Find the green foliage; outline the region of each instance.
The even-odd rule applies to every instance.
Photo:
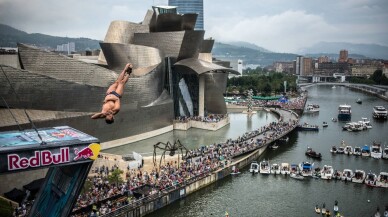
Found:
[[[227,89],[228,93],[238,90],[240,93],[244,93],[247,89],[252,89],[255,95],[268,96],[273,92],[278,93],[282,93],[284,90],[284,81],[287,81],[287,91],[296,91],[296,76],[291,75],[287,75],[282,73],[269,72],[267,76],[261,73],[260,69],[257,70],[253,71],[251,75],[239,77],[233,77],[228,80],[227,85]]]
[[[0,216],[3,217],[12,217],[13,209],[13,207],[5,200],[1,198],[0,199]]]
[[[114,183],[116,183],[117,186],[118,184],[123,182],[123,180],[121,176],[122,173],[123,175],[123,171],[119,169],[115,169],[109,176],[108,174],[108,178],[109,182]]]
[[[373,74],[369,79],[365,78],[351,77],[349,80],[350,83],[370,84],[371,85],[375,84],[378,85],[388,85],[388,78],[383,74],[382,70],[376,70]]]

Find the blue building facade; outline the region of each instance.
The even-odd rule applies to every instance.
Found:
[[[195,30],[204,30],[204,15],[203,0],[169,0],[168,2],[169,6],[177,6],[177,12],[181,14],[193,13],[197,13],[198,15],[197,21],[195,26]]]

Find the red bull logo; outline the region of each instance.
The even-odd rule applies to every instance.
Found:
[[[99,153],[100,149],[100,144],[95,143],[91,143],[88,147],[82,148],[84,149],[79,150],[76,148],[74,148],[74,152],[75,156],[73,160],[76,161],[83,158],[84,159],[90,159],[95,160],[97,157]]]

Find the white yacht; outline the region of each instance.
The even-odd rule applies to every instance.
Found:
[[[366,177],[366,174],[364,170],[355,170],[354,174],[352,178],[352,182],[357,183],[363,183]]]
[[[353,171],[350,169],[344,169],[341,176],[341,180],[346,181],[352,181],[352,177],[354,176]]]
[[[312,176],[314,163],[304,162],[303,162],[299,164],[299,170],[301,171],[301,175],[304,176]]]
[[[314,105],[310,104],[308,106],[307,104],[306,111],[308,113],[314,113],[319,112],[319,106]]]
[[[333,166],[325,165],[324,165],[321,171],[321,177],[322,179],[326,179],[328,180],[332,179],[334,172],[333,168],[331,167]]]
[[[344,154],[347,155],[352,155],[353,154],[353,150],[352,146],[346,146],[344,150]]]
[[[368,145],[364,145],[361,151],[361,155],[364,157],[368,157],[371,156],[370,147]]]
[[[270,166],[268,161],[262,160],[264,161],[260,162],[260,173],[263,174],[270,174],[271,172]]]
[[[279,165],[275,163],[271,165],[271,174],[276,174],[274,175],[279,174],[280,174],[280,172],[281,170]]]
[[[388,146],[385,146],[385,147],[382,154],[382,158],[384,159],[388,159]]]
[[[253,174],[258,173],[259,173],[259,163],[258,165],[257,161],[252,161],[251,164],[249,171],[249,172]]]
[[[371,157],[377,159],[383,158],[382,157],[382,149],[381,144],[374,142],[371,149]]]
[[[330,150],[331,153],[336,154],[337,152],[337,147],[336,146],[332,146],[332,148]]]
[[[380,172],[380,173],[377,178],[376,185],[376,186],[381,187],[388,188],[388,173],[386,172]]]
[[[366,176],[365,181],[364,181],[366,185],[371,186],[375,186],[376,184],[377,179],[377,175],[371,172],[369,172]]]
[[[361,147],[356,146],[354,149],[353,154],[353,155],[357,156],[361,156],[362,151]]]
[[[373,111],[373,117],[379,119],[379,118],[383,119],[387,119],[388,113],[386,109],[382,106],[374,106]]]
[[[281,174],[286,175],[290,174],[290,164],[288,163],[282,163],[280,168],[280,172]]]
[[[368,118],[364,118],[364,116],[360,122],[359,120],[360,125],[361,123],[365,129],[372,129],[372,126],[369,119],[368,121]]]

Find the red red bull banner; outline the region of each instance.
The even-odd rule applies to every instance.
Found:
[[[69,164],[82,163],[80,162],[95,160],[98,156],[100,149],[100,144],[96,143],[85,145],[86,144],[63,147],[45,147],[41,150],[22,150],[15,152],[10,151],[6,154],[0,154],[0,174],[13,171],[20,170],[25,170],[64,164]]]

